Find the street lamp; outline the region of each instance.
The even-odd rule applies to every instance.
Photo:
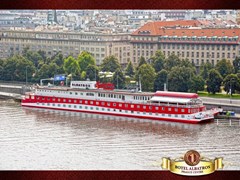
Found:
[[[232,103],[232,99],[231,101],[232,95],[232,80],[234,80],[234,78],[231,78],[230,81],[230,91],[229,89],[230,95],[230,105]]]
[[[27,80],[28,82],[27,75],[27,71],[28,67],[26,65],[26,86],[27,84]]]

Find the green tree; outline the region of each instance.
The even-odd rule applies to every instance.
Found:
[[[234,73],[239,73],[240,69],[240,56],[238,57],[236,57],[233,61]]]
[[[207,89],[208,93],[210,93],[215,94],[215,93],[220,91],[221,84],[223,79],[221,75],[217,70],[213,69],[209,71],[209,75],[207,81]]]
[[[24,57],[19,55],[15,55],[9,58],[4,61],[3,68],[3,72],[4,78],[2,79],[9,81],[9,80],[16,81],[25,81],[26,79],[26,72],[27,74],[28,80],[31,80],[32,75],[35,71],[35,68],[32,62],[28,60]]]
[[[118,59],[114,56],[109,56],[103,59],[103,63],[101,65],[101,70],[104,72],[114,72],[117,70],[115,69],[121,68],[120,63],[119,65]]]
[[[56,63],[59,67],[63,66],[64,62],[64,58],[62,54],[63,53],[57,53],[57,54],[51,57],[51,62]]]
[[[59,66],[56,65],[58,64],[51,62],[53,63],[48,64],[50,65],[45,64],[44,63],[36,74],[35,79],[34,77],[35,81],[40,81],[42,79],[51,78],[55,77],[53,76],[60,73],[58,72]]]
[[[164,68],[165,58],[164,53],[163,55],[162,51],[158,50],[157,52],[156,50],[155,56],[152,57],[153,61],[153,66],[156,72],[158,72],[162,70]]]
[[[117,89],[123,89],[125,86],[125,78],[123,73],[121,69],[119,67],[114,73],[112,78],[112,82],[115,86]]]
[[[164,83],[167,83],[167,79],[168,73],[166,70],[162,69],[161,71],[157,73],[154,83],[154,91],[160,90],[163,91],[164,89]]]
[[[184,92],[188,92],[188,91],[190,88],[191,79],[194,75],[193,69],[188,67],[180,67],[176,66],[171,69],[171,70],[168,77],[168,90],[171,91]]]
[[[64,60],[63,68],[65,72],[65,73],[70,74],[74,77],[75,76],[79,76],[80,74],[80,68],[78,63],[76,59],[71,56],[70,56]]]
[[[81,71],[86,71],[87,67],[90,65],[96,65],[96,62],[92,55],[88,52],[87,51],[83,51],[78,57],[78,62],[81,69]]]
[[[144,57],[142,55],[139,60],[138,67],[137,65],[137,69],[138,71],[139,67],[143,65],[143,64],[147,64],[147,63]]]
[[[196,76],[194,75],[191,79],[190,91],[193,92],[197,93],[199,91],[203,91],[204,89],[205,82],[203,78],[200,76]]]
[[[223,81],[224,90],[228,93],[226,94],[231,93],[231,95],[235,93],[236,89],[238,92],[240,89],[240,81],[236,74],[230,74],[226,76]]]
[[[141,65],[135,75],[135,79],[138,81],[139,81],[139,77],[140,78],[142,86],[142,90],[145,91],[153,91],[154,86],[154,82],[156,74],[154,69],[151,65],[147,64],[143,64],[142,67]]]
[[[182,65],[181,64],[181,59],[180,61],[179,57],[172,53],[166,60],[164,64],[164,69],[167,69],[165,70],[170,71],[173,67],[178,66]]]
[[[40,68],[39,65],[40,64],[46,60],[44,59],[43,59],[41,55],[37,52],[32,51],[28,50],[27,53],[26,51],[24,57],[30,61],[33,62],[34,65],[37,69]]]
[[[93,65],[89,65],[86,70],[86,77],[93,81],[93,80],[98,81],[99,79],[99,74],[98,76],[99,71],[98,67]]]
[[[229,60],[223,59],[219,61],[216,65],[216,70],[220,73],[223,78],[224,78],[229,74],[233,73],[233,67]]]
[[[135,76],[134,75],[134,68],[131,61],[129,61],[127,66],[125,70],[125,74],[131,77]]]
[[[205,80],[207,80],[209,73],[209,72],[213,67],[211,63],[208,62],[206,63],[201,64],[200,69],[200,76]]]

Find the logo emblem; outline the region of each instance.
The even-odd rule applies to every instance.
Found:
[[[194,166],[198,164],[200,161],[200,155],[197,151],[193,150],[191,150],[185,153],[187,154],[184,155],[184,159],[186,163],[190,166]]]
[[[166,158],[162,158],[162,169],[165,169],[169,170],[173,173],[181,175],[191,176],[195,176],[206,175],[212,173],[217,170],[223,168],[222,157],[216,158],[212,160],[208,158],[202,157],[201,156],[197,151],[193,150],[188,150],[183,157],[178,158],[174,159]]]

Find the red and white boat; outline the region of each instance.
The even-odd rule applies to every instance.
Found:
[[[157,120],[171,121],[189,123],[197,123],[209,121],[214,119],[214,115],[219,112],[216,110],[207,110],[196,93],[184,93],[176,92],[158,91],[154,93],[148,92],[140,92],[121,90],[114,90],[114,85],[109,83],[103,84],[93,81],[72,81],[70,87],[49,87],[41,86],[35,87],[33,92],[27,93],[22,101],[22,106],[40,108],[72,111],[79,112],[84,112],[105,114],[121,116],[125,116],[139,118],[143,118]]]

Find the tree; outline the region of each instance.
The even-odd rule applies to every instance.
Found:
[[[181,62],[179,58],[179,57],[172,53],[166,60],[164,64],[164,69],[167,69],[165,70],[170,71],[173,67],[178,66],[180,66]]]
[[[186,92],[190,89],[191,78],[194,76],[194,72],[192,68],[186,67],[181,67],[175,66],[177,67],[173,67],[170,72],[168,78],[168,89],[169,91]]]
[[[36,74],[35,79],[34,77],[35,81],[40,81],[42,79],[51,78],[55,76],[53,75],[59,74],[58,70],[59,68],[56,63],[50,63],[49,65],[45,64],[44,63]]]
[[[70,56],[64,60],[64,64],[63,67],[64,71],[68,74],[71,74],[72,76],[76,76],[80,75],[80,68],[78,63],[76,59],[75,59],[71,56]]]
[[[235,93],[236,90],[238,90],[239,92],[240,88],[240,81],[236,74],[230,74],[226,76],[223,81],[224,90],[228,93],[226,94],[231,93],[231,95]]]
[[[121,69],[119,67],[114,73],[112,78],[112,82],[115,86],[117,89],[123,89],[125,86],[125,78],[123,73]]]
[[[205,80],[207,80],[209,73],[209,72],[213,67],[211,63],[208,62],[206,63],[201,64],[200,69],[200,76]]]
[[[158,50],[157,52],[156,50],[155,56],[152,57],[153,61],[153,66],[156,72],[157,72],[161,71],[164,67],[165,57],[163,53],[161,52],[163,51]]]
[[[240,69],[240,56],[238,57],[236,57],[233,61],[234,73],[238,73]]]
[[[147,64],[147,63],[144,57],[142,56],[141,56],[137,67],[137,71],[141,65],[142,67],[143,64]]]
[[[142,90],[145,91],[153,91],[154,85],[155,74],[156,75],[154,68],[151,65],[147,64],[143,64],[142,67],[141,65],[135,75],[135,79],[138,81],[139,81],[139,77],[140,78],[142,86]]]
[[[103,63],[101,65],[101,70],[105,72],[114,72],[119,68],[121,68],[120,63],[119,65],[118,59],[114,56],[109,56],[103,59]]]
[[[154,83],[154,91],[161,90],[163,91],[164,89],[164,84],[167,83],[167,79],[168,73],[166,70],[162,69],[161,71],[157,73]]]
[[[57,53],[57,54],[51,57],[52,62],[51,60],[51,62],[55,63],[59,66],[61,66],[59,67],[63,66],[64,62],[64,59],[62,53]]]
[[[229,74],[233,73],[234,69],[233,71],[233,67],[229,60],[223,59],[217,63],[216,66],[216,70],[220,73],[223,78],[224,78]]]
[[[210,93],[215,94],[215,93],[220,91],[220,89],[222,81],[223,80],[221,75],[217,70],[213,69],[209,71],[209,75],[207,81],[207,89],[208,93]]]
[[[99,79],[99,74],[98,76],[99,71],[98,67],[93,65],[89,65],[86,70],[86,77],[90,79],[91,80],[93,80],[98,81]]]
[[[9,58],[4,61],[3,66],[2,73],[4,77],[1,79],[9,81],[10,80],[21,81],[25,81],[26,79],[26,72],[27,74],[28,80],[31,80],[32,76],[32,75],[35,71],[35,68],[32,62],[28,60],[24,57],[19,55],[15,55]]]
[[[127,66],[125,70],[125,74],[131,77],[135,76],[134,75],[134,68],[131,61],[129,61]]]
[[[197,93],[199,91],[203,91],[204,89],[205,82],[203,78],[200,76],[193,76],[191,79],[190,91],[193,92]]]
[[[96,62],[92,55],[88,52],[87,51],[83,51],[78,57],[78,63],[81,69],[81,71],[86,71],[87,67],[90,65],[96,65]]]

